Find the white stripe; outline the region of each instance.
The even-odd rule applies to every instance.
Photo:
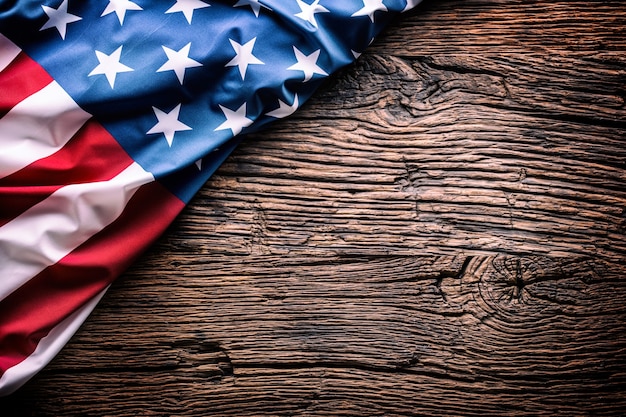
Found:
[[[69,185],[58,190],[50,196],[0,228],[0,301],[47,267],[54,264],[116,219],[123,211],[128,202],[141,185],[154,181],[154,177],[143,169],[136,163],[132,163],[125,170],[109,181]]]
[[[21,51],[22,50],[7,38],[0,33],[0,72],[4,69],[18,56]]]
[[[7,370],[0,378],[0,396],[9,395],[19,388],[51,361],[58,353],[74,334],[85,320],[108,289],[107,287],[97,295],[57,325],[44,337],[39,342],[34,352],[23,361]]]
[[[0,121],[0,177],[6,176],[24,167],[37,160],[52,154],[64,146],[91,116],[80,108],[58,83],[52,82],[41,90],[28,97],[10,110]]]

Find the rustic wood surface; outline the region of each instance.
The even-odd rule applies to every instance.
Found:
[[[455,0],[427,2],[392,26],[356,64],[336,75],[298,114],[249,139],[227,161],[158,244],[114,285],[92,316],[53,363],[15,395],[0,401],[0,415],[67,416],[177,416],[466,415],[470,416],[623,415],[626,410],[626,9],[623,1]]]

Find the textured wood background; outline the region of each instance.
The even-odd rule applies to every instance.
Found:
[[[222,167],[163,238],[111,290],[93,315],[52,364],[15,395],[0,402],[1,415],[72,416],[437,415],[566,415],[620,415],[626,411],[626,7],[623,1],[455,0],[428,2],[396,23],[355,64],[335,76],[298,114],[249,139]]]

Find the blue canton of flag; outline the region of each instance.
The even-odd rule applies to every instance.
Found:
[[[382,0],[333,2],[273,1],[204,2],[199,0],[148,2],[144,1],[76,2],[70,8],[67,0],[55,7],[41,6],[35,2],[23,2],[14,19],[6,15],[2,31],[44,67],[82,108],[96,117],[140,165],[160,179],[177,174],[182,167],[202,167],[200,159],[222,146],[235,135],[257,129],[269,121],[289,115],[310,96],[325,76],[352,62],[391,18],[390,9],[402,10],[407,4],[404,0],[395,1],[395,7],[385,5]],[[192,174],[181,180],[164,180],[178,196],[187,202],[215,167],[209,166],[205,175]]]
[[[114,279],[166,227],[239,142],[240,134],[257,130],[269,122],[291,115],[309,98],[325,77],[355,60],[393,16],[416,6],[419,0],[255,0],[220,1],[182,0],[155,1],[139,0],[78,1],[56,0],[43,2],[21,1],[0,8],[0,240],[0,394],[11,393],[46,364],[77,329]]]

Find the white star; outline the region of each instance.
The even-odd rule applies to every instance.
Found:
[[[191,24],[194,10],[202,8],[210,7],[210,5],[200,0],[175,0],[177,2],[164,13],[171,13],[182,12],[189,24]]]
[[[106,77],[111,87],[113,89],[117,73],[134,71],[133,69],[121,63],[120,60],[123,44],[109,55],[96,50],[95,53],[99,63],[88,75],[89,76],[104,74]]]
[[[355,50],[351,50],[351,52],[356,60],[357,59],[362,55],[362,53],[354,51]]]
[[[292,105],[288,105],[288,104],[279,99],[279,108],[268,113],[265,115],[277,118],[283,118],[288,116],[294,113],[297,109],[299,105],[298,95],[296,93],[295,96],[294,101]]]
[[[197,159],[199,160],[195,161],[195,164],[198,170],[201,171],[202,169],[202,164],[203,160],[201,159]]]
[[[246,117],[246,102],[235,111],[231,110],[219,104],[219,106],[227,120],[215,129],[215,131],[222,130],[231,129],[234,136],[240,133],[244,127],[246,127],[252,124],[254,121]]]
[[[193,129],[178,120],[181,104],[176,105],[168,114],[155,107],[152,107],[155,114],[159,122],[149,130],[146,134],[156,134],[163,133],[170,148],[172,145],[175,133],[179,131],[185,131]]]
[[[326,76],[328,74],[316,64],[320,54],[320,50],[315,51],[309,55],[305,55],[294,46],[293,47],[295,55],[298,62],[286,69],[289,70],[296,70],[303,71],[305,77],[303,82],[306,82],[310,80],[314,74],[318,74]]]
[[[165,46],[161,46],[168,57],[168,61],[159,68],[156,72],[161,72],[170,70],[174,71],[181,85],[183,84],[185,70],[188,68],[202,66],[202,64],[188,57],[191,43],[189,43],[178,51],[173,50]]]
[[[252,54],[252,50],[256,41],[256,37],[242,45],[231,39],[229,40],[236,54],[236,56],[229,62],[224,66],[238,66],[242,79],[245,79],[246,71],[248,65],[253,64],[265,64],[257,58]]]
[[[361,16],[368,16],[373,24],[374,21],[374,15],[376,11],[386,11],[388,10],[384,4],[383,5],[383,0],[362,0],[364,5],[360,10],[351,15],[352,17]]]
[[[311,4],[307,4],[300,0],[296,0],[301,12],[295,15],[295,16],[307,21],[311,24],[316,28],[318,27],[315,17],[315,13],[329,12],[329,10],[319,4],[320,0],[316,0]]]
[[[268,10],[272,10],[270,8],[266,6],[259,3],[259,0],[239,0],[233,7],[249,6],[251,7],[256,17],[258,17],[260,12],[261,7],[262,7]]]
[[[422,0],[407,0],[407,4],[404,10],[402,10],[402,14],[403,13],[413,8],[418,5],[421,1]]]
[[[43,10],[48,17],[48,21],[41,27],[40,31],[50,28],[55,27],[58,31],[62,39],[65,39],[67,24],[83,19],[81,17],[67,13],[68,4],[68,0],[64,0],[57,9],[42,5]]]
[[[126,11],[131,10],[143,10],[140,6],[133,2],[129,0],[109,0],[109,3],[101,15],[101,17],[109,14],[115,12],[121,25],[122,25],[125,17]]]

